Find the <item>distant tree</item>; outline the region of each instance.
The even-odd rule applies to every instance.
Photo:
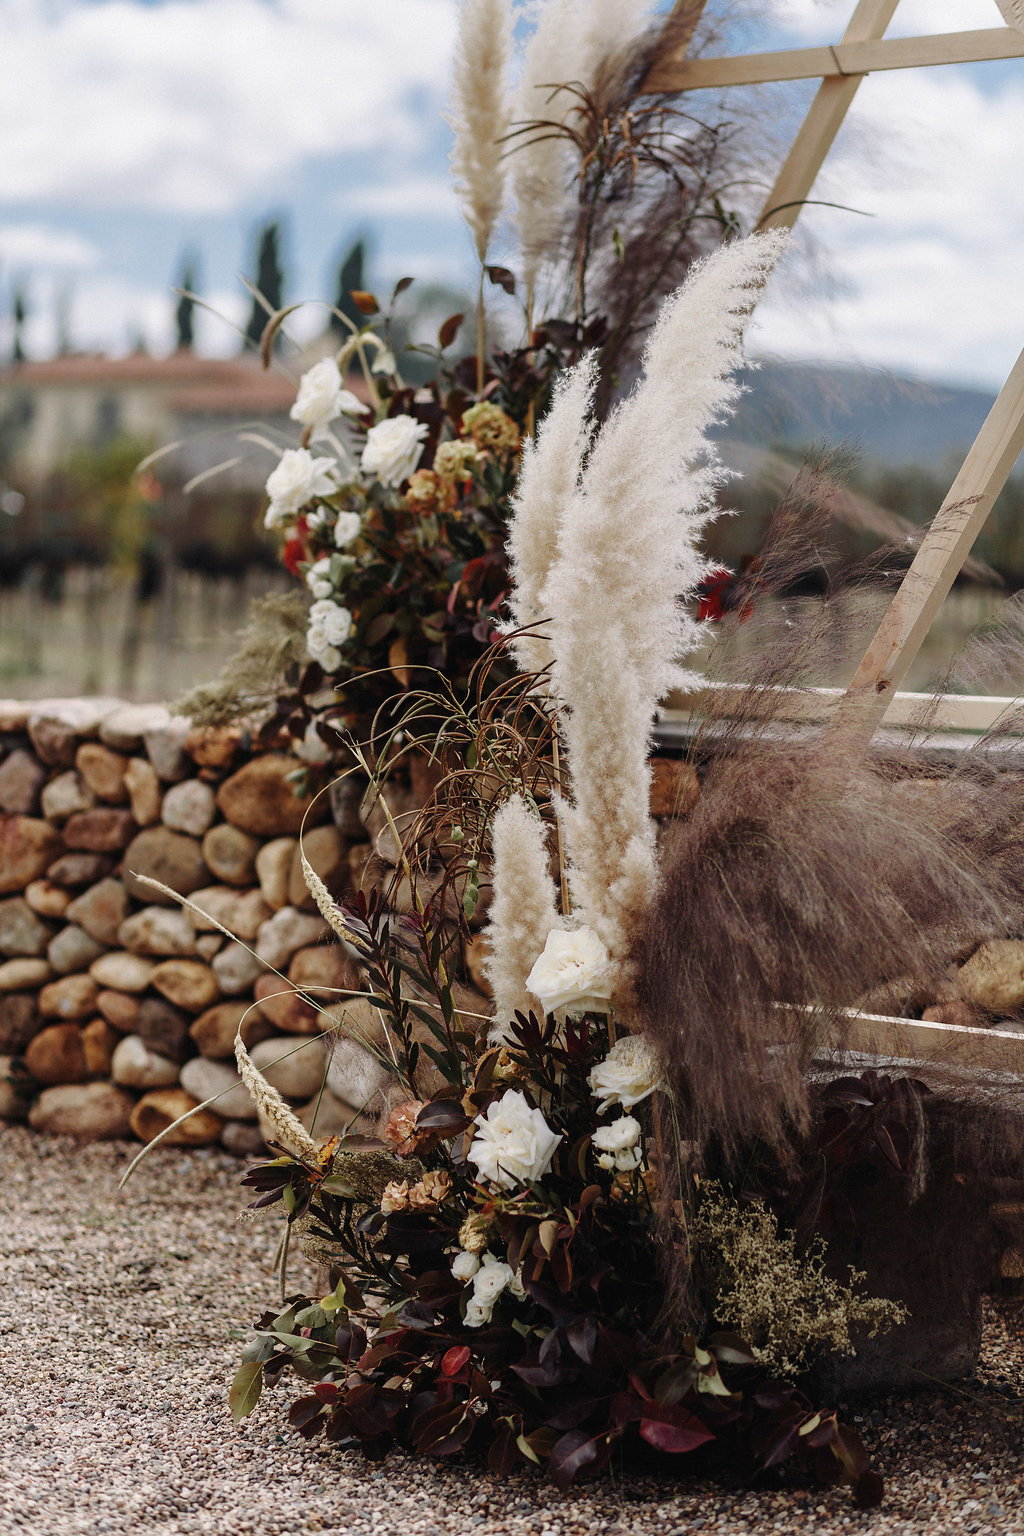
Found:
[[[71,335],[71,321],[72,289],[68,283],[59,289],[56,296],[55,310],[56,349],[59,356],[67,356],[74,350]]]
[[[274,220],[263,226],[258,237],[255,284],[256,289],[273,311],[283,306],[284,276],[280,258],[281,228],[279,221]],[[263,303],[254,297],[246,332],[246,342],[258,346],[268,318],[268,312]]]
[[[358,238],[343,257],[338,270],[336,295],[334,301],[334,307],[357,325],[361,325],[365,318],[352,300],[352,292],[364,290],[366,285],[365,273],[366,245],[364,238]],[[330,329],[343,338],[350,333],[338,315],[332,312],[330,319]]]
[[[187,251],[183,259],[180,281],[177,286],[181,290],[175,312],[177,344],[178,351],[192,351],[194,344],[194,324],[195,302],[191,295],[195,293],[197,288],[197,264],[195,254]]]
[[[23,345],[23,329],[28,313],[27,289],[24,283],[19,283],[14,290],[12,304],[13,340],[11,358],[14,363],[20,363],[26,360],[26,354]]]

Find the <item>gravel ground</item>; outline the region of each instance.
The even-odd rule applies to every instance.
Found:
[[[155,1151],[121,1195],[115,1182],[136,1148],[36,1137],[16,1128],[0,1128],[0,1165],[7,1210],[0,1249],[0,1532],[62,1536],[159,1532],[163,1536],[296,1536],[303,1532],[351,1533],[355,1536],[498,1536],[655,1536],[688,1532],[755,1533],[921,1532],[1024,1533],[1021,1442],[1024,1423],[1024,1301],[1007,1299],[991,1304],[980,1373],[961,1393],[925,1392],[850,1406],[850,1412],[888,1486],[882,1509],[859,1513],[844,1490],[723,1490],[692,1479],[606,1480],[563,1497],[524,1472],[501,1481],[466,1467],[444,1468],[393,1457],[380,1468],[296,1436],[286,1429],[287,1384],[265,1395],[253,1417],[233,1428],[225,1394],[241,1346],[231,1331],[244,1328],[274,1293],[268,1273],[277,1224],[238,1223],[240,1165],[219,1152]]]

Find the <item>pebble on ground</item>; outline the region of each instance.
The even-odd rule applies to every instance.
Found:
[[[883,1508],[860,1513],[845,1490],[757,1488],[729,1491],[691,1477],[608,1478],[563,1495],[525,1471],[501,1481],[468,1462],[446,1467],[394,1455],[380,1466],[293,1434],[284,1420],[293,1392],[287,1380],[264,1396],[253,1416],[233,1428],[226,1404],[227,1388],[251,1320],[277,1296],[270,1272],[278,1223],[236,1221],[246,1196],[238,1186],[242,1165],[218,1150],[155,1150],[120,1195],[116,1183],[137,1148],[121,1142],[87,1145],[0,1126],[0,1162],[5,1208],[0,1253],[0,1536],[149,1536],[296,1536],[308,1532],[369,1536],[708,1536],[958,1533],[1024,1533],[1021,1445],[1024,1420],[1024,1300],[1006,1297],[990,1303],[979,1375],[956,1390],[926,1390],[847,1405],[887,1485]],[[294,1289],[307,1282],[299,1260]]]

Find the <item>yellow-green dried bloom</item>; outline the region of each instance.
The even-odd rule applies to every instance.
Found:
[[[461,428],[481,450],[500,451],[514,449],[519,445],[520,431],[516,422],[498,407],[489,402],[481,402],[469,408],[463,415]]]
[[[479,457],[479,451],[475,442],[461,439],[441,443],[435,453],[433,467],[437,474],[448,479],[457,480],[466,479]]]
[[[468,1253],[480,1254],[487,1248],[490,1229],[490,1220],[481,1214],[471,1214],[464,1221],[458,1235],[459,1246]]]

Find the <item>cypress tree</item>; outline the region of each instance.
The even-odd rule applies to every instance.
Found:
[[[262,227],[258,240],[255,286],[272,310],[280,309],[283,301],[284,276],[280,261],[280,243],[281,227],[279,221],[273,220]],[[258,347],[268,317],[268,310],[254,296],[246,333],[246,341]]]
[[[358,291],[365,289],[365,267],[366,251],[364,239],[359,237],[343,257],[338,270],[337,286],[334,307],[360,327],[365,319],[352,300],[351,295],[354,289]],[[330,328],[343,339],[351,333],[335,313],[330,315]]]
[[[176,344],[179,351],[192,351],[194,346],[194,334],[195,300],[189,296],[196,291],[197,281],[197,265],[195,255],[189,251],[184,257],[178,286],[181,290],[175,312],[177,340]]]

